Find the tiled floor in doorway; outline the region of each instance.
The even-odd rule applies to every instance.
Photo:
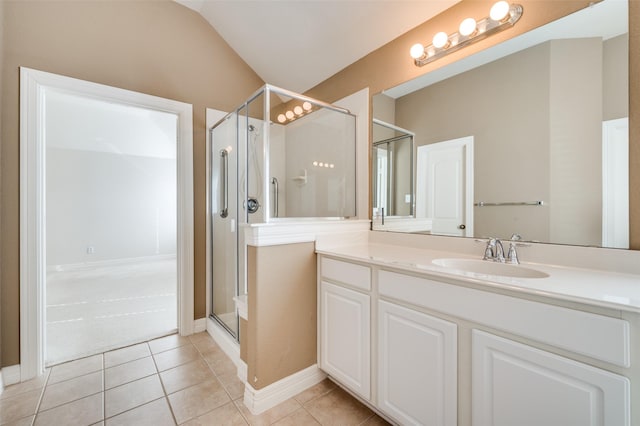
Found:
[[[54,366],[43,377],[7,387],[0,396],[0,424],[17,426],[40,425],[146,425],[159,426],[180,424],[195,425],[368,425],[387,425],[385,421],[330,381],[326,380],[258,416],[251,415],[242,402],[244,386],[237,377],[234,365],[207,333],[199,333],[189,337],[173,335],[128,347]]]

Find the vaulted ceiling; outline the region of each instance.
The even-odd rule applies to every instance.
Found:
[[[352,63],[455,4],[460,0],[229,0],[175,0],[201,14],[242,58],[265,82],[302,93],[328,78]]]

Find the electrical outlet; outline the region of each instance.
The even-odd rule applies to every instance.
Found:
[[[88,255],[89,254],[94,254],[95,252],[95,247],[93,246],[88,246],[86,251]]]

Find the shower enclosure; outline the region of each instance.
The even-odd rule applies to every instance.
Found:
[[[341,219],[356,216],[356,177],[355,116],[344,109],[270,85],[265,85],[234,111],[210,128],[211,152],[210,199],[211,225],[211,299],[212,317],[238,340],[238,321],[234,297],[246,295],[246,271],[244,233],[246,227],[278,224],[286,226],[287,221]]]
[[[414,161],[414,133],[396,126],[377,119],[373,119],[372,162],[372,173],[373,217],[398,216],[410,217],[414,215],[414,179],[413,175]]]

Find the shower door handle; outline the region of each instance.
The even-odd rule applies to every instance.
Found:
[[[278,181],[276,177],[273,177],[271,182],[274,186],[274,217],[277,218],[279,214],[278,209],[278,200],[279,190]]]
[[[226,218],[228,215],[228,152],[225,148],[220,151],[220,189],[221,203],[222,207],[219,213],[221,218]]]

